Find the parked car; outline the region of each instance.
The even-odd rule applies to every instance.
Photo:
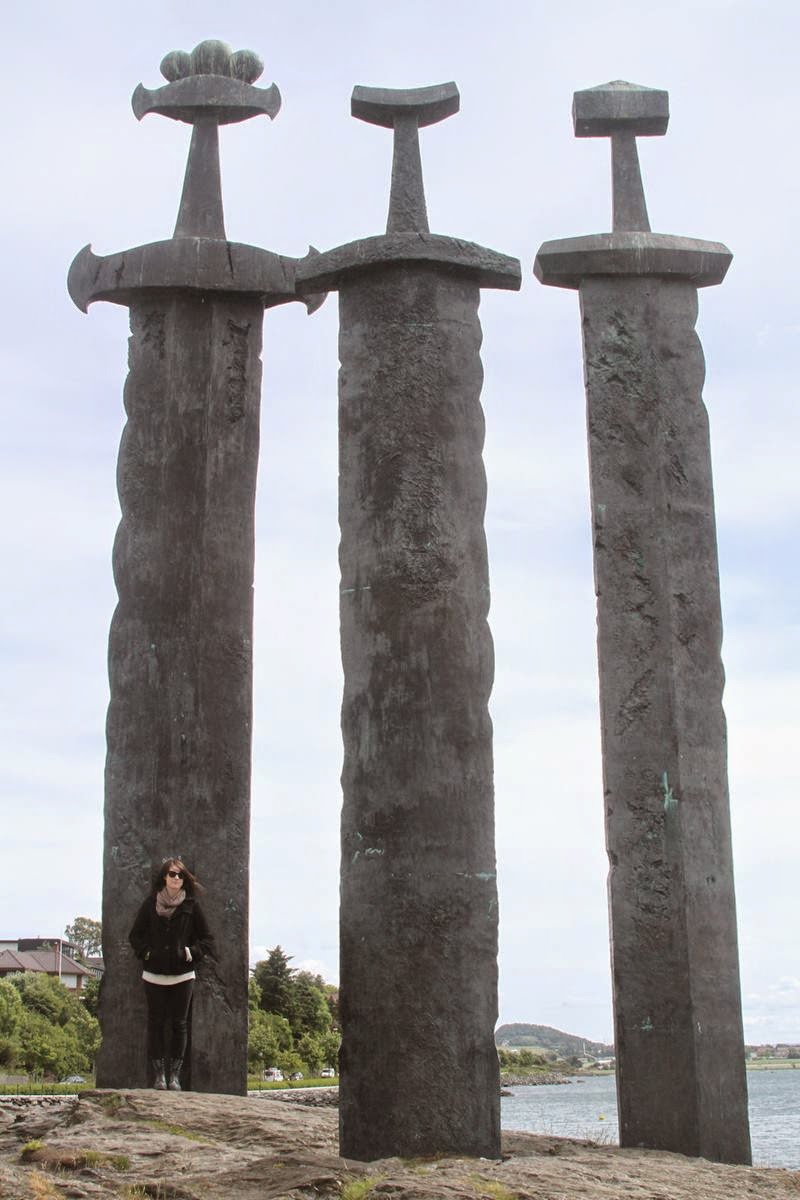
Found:
[[[320,1077],[325,1078],[335,1078],[335,1070],[331,1067],[324,1067],[320,1072]]]
[[[84,1077],[80,1075],[74,1074],[64,1078],[59,1082],[66,1084],[71,1084],[84,1083],[86,1082]]]
[[[275,1082],[284,1080],[283,1072],[279,1069],[274,1067],[272,1068],[265,1069],[263,1077],[265,1081]]]
[[[293,1081],[302,1080],[304,1077],[303,1072],[297,1071],[290,1075],[290,1080]]]

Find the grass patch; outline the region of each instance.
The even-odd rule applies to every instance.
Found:
[[[130,1185],[123,1190],[122,1194],[125,1200],[172,1200],[179,1193],[176,1189],[162,1181],[161,1182]]]
[[[21,1148],[20,1155],[21,1162],[38,1161],[47,1169],[59,1171],[63,1169],[73,1170],[88,1167],[98,1167],[109,1166],[118,1171],[128,1170],[131,1165],[129,1157],[122,1154],[107,1154],[96,1150],[86,1149],[71,1151],[58,1151],[49,1147],[40,1139],[32,1139]],[[45,1161],[36,1157],[45,1150]]]
[[[73,1095],[83,1092],[93,1090],[95,1086],[93,1082],[86,1082],[82,1084],[40,1083],[34,1083],[7,1085],[0,1085],[0,1095],[11,1096]]]
[[[167,1133],[184,1138],[191,1141],[210,1143],[212,1139],[198,1131],[192,1130],[182,1126],[155,1119],[142,1119],[141,1124],[159,1131]]]
[[[94,1150],[83,1150],[78,1152],[84,1166],[96,1167],[103,1166],[109,1166],[118,1171],[125,1171],[131,1168],[131,1160],[127,1155],[119,1154],[108,1154]]]
[[[90,1150],[79,1151],[80,1156],[83,1161],[83,1165],[92,1167],[96,1166],[100,1166],[104,1164],[107,1157],[98,1151]]]
[[[512,1191],[504,1184],[498,1181],[479,1177],[471,1177],[470,1181],[472,1185],[481,1197],[489,1197],[493,1200],[519,1200],[518,1193]]]
[[[32,1171],[28,1179],[28,1183],[34,1200],[55,1200],[55,1198],[61,1198],[62,1194],[55,1185],[52,1180],[42,1173],[37,1171]]]
[[[350,1180],[344,1183],[341,1192],[341,1200],[363,1200],[371,1195],[375,1188],[386,1177],[381,1175],[368,1176],[357,1179]]]
[[[188,1197],[194,1197],[194,1193],[164,1180],[131,1185],[120,1193],[128,1200],[174,1200],[184,1200]]]

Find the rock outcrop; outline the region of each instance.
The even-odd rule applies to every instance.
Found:
[[[103,1200],[152,1197],[156,1200],[295,1200],[344,1196],[349,1184],[360,1184],[359,1196],[397,1200],[491,1200],[607,1200],[724,1200],[745,1195],[752,1200],[796,1200],[800,1193],[800,1172],[721,1165],[668,1153],[627,1150],[583,1141],[520,1133],[503,1134],[503,1160],[452,1158],[355,1163],[338,1157],[337,1113],[329,1108],[283,1102],[271,1096],[247,1098],[206,1094],[98,1090],[50,1104],[32,1101],[22,1105],[0,1097],[0,1195],[6,1200],[56,1200],[61,1197]]]

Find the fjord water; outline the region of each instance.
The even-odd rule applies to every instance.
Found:
[[[591,1076],[562,1085],[512,1086],[513,1095],[502,1098],[501,1121],[502,1128],[588,1139],[618,1145],[618,1127],[615,1082],[612,1075]],[[800,1069],[750,1070],[747,1077],[753,1165],[800,1169]]]

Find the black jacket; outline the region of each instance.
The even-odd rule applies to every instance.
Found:
[[[213,941],[204,914],[196,898],[188,896],[169,919],[156,914],[156,895],[150,895],[141,906],[129,935],[130,944],[146,970],[153,973],[175,975],[189,972],[207,955],[214,956]],[[187,961],[185,951],[188,945],[192,962]]]

